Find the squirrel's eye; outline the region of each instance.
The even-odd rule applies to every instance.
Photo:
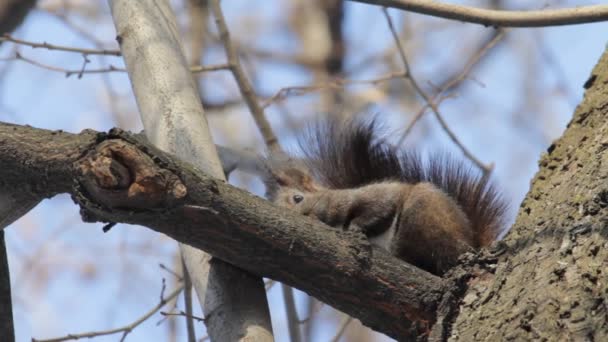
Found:
[[[298,194],[299,195],[295,195],[294,194],[293,199],[295,203],[300,203],[304,198],[303,196]]]

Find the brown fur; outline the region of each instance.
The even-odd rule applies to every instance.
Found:
[[[316,125],[301,142],[305,157],[301,159],[283,156],[278,158],[272,156],[268,159],[269,175],[265,181],[269,199],[282,206],[289,207],[305,215],[314,217],[331,226],[347,229],[359,228],[370,238],[378,237],[387,232],[391,234],[390,243],[382,246],[395,256],[433,273],[440,274],[454,265],[459,255],[466,251],[486,246],[495,240],[502,228],[505,204],[488,180],[475,173],[469,165],[444,155],[432,156],[426,164],[416,152],[398,150],[376,136],[376,124],[373,120],[367,123],[357,120],[343,122],[331,121]]]

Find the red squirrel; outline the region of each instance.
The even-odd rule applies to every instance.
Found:
[[[460,254],[486,246],[496,239],[503,227],[506,204],[493,185],[464,161],[459,161],[445,154],[430,156],[427,163],[415,152],[396,148],[378,136],[377,120],[350,119],[345,121],[329,120],[317,124],[299,141],[304,156],[299,158],[283,155],[269,155],[266,163],[268,170],[265,181],[268,198],[276,204],[317,219],[330,226],[349,230],[356,229],[361,231],[369,238],[370,243],[411,264],[435,274],[440,275],[456,264]]]

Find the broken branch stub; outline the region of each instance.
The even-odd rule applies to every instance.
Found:
[[[82,159],[78,162],[77,167],[81,175],[80,183],[85,191],[98,203],[110,208],[123,209],[166,209],[174,206],[187,195],[187,188],[174,173],[157,165],[153,159],[136,146],[126,141],[119,139],[108,139],[99,144]]]

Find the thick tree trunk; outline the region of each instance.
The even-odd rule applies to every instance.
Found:
[[[587,89],[584,100],[578,107],[564,135],[552,145],[542,157],[539,171],[532,182],[532,187],[521,207],[517,220],[501,246],[504,253],[500,258],[495,273],[483,272],[470,281],[470,286],[464,295],[460,311],[449,334],[451,340],[470,341],[541,340],[550,341],[608,341],[608,184],[606,180],[608,174],[608,52],[605,52],[585,85]]]
[[[129,75],[147,137],[156,147],[174,154],[216,178],[225,179],[209,130],[198,92],[182,50],[175,18],[168,1],[144,1],[110,0],[109,2],[116,28],[117,36]],[[212,340],[221,341],[253,340],[260,341],[272,341],[273,337],[269,310],[263,280],[218,260],[212,260],[210,255],[184,244],[180,244],[180,251],[206,318],[207,332]]]

